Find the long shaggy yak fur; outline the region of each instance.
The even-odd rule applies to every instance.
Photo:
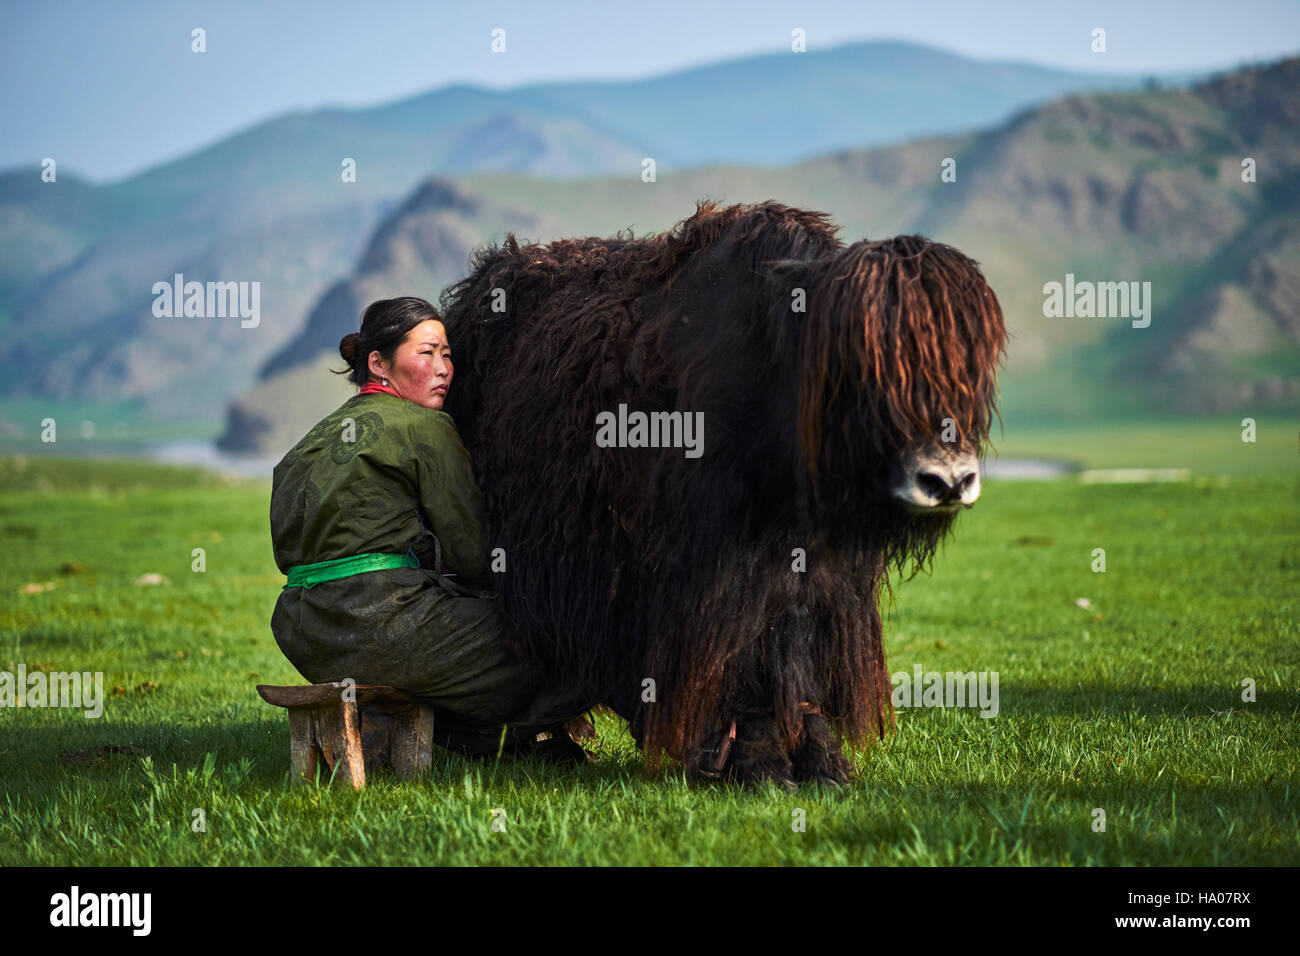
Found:
[[[517,651],[554,680],[623,716],[646,754],[675,756],[693,773],[712,757],[706,747],[736,723],[727,772],[741,779],[845,779],[848,768],[835,735],[863,746],[894,721],[877,604],[891,568],[924,567],[953,522],[951,516],[909,516],[890,498],[889,471],[907,449],[955,427],[964,446],[985,452],[1006,333],[999,303],[972,259],[917,235],[843,245],[827,215],[770,202],[721,208],[709,200],[666,234],[519,245],[513,234],[473,254],[470,275],[443,292],[441,304],[458,371],[447,405],[469,449],[485,495],[488,547],[505,549],[507,571],[496,576],[503,610],[517,628]],[[597,416],[624,403],[630,411],[704,413],[703,455],[692,459],[680,448],[602,448],[596,444]]]

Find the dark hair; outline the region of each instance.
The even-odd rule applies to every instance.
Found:
[[[358,387],[365,384],[371,377],[368,365],[369,353],[378,350],[384,361],[391,362],[398,346],[412,328],[429,319],[441,321],[441,316],[433,306],[424,299],[408,296],[372,302],[363,313],[360,331],[344,335],[339,344],[340,354],[349,367],[342,370],[331,370],[338,374],[347,374],[351,382]]]

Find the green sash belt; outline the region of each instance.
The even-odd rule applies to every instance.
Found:
[[[406,554],[386,553],[368,553],[310,564],[290,567],[284,588],[301,586],[307,588],[323,582],[370,571],[402,567],[419,568],[420,562],[410,550]]]

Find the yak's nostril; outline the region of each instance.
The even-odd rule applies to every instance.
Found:
[[[955,490],[940,476],[932,472],[923,472],[917,476],[917,486],[926,494],[937,501],[945,501]]]
[[[956,484],[956,488],[959,494],[964,495],[970,488],[978,477],[978,471],[971,471],[960,476]]]

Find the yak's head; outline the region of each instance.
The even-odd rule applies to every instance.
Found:
[[[947,530],[955,513],[974,504],[980,493],[980,467],[996,406],[996,373],[1007,339],[1000,305],[975,262],[953,248],[913,235],[878,241],[862,241],[816,259],[774,263],[778,286],[803,287],[807,310],[791,319],[798,327],[798,439],[815,508],[829,525],[902,542],[901,551],[924,552]]]

